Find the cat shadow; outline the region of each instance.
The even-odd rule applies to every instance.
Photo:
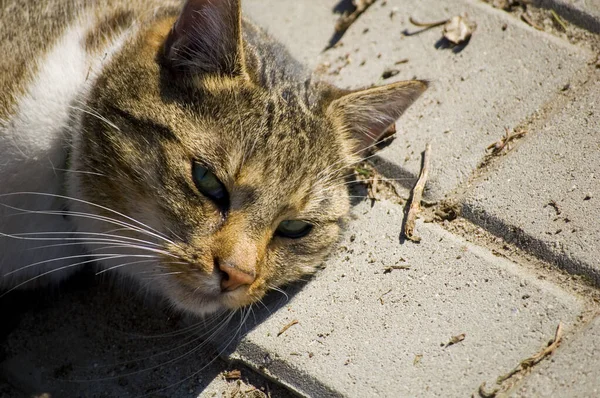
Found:
[[[356,8],[357,7],[353,4],[353,0],[341,0],[337,3],[336,3],[332,9],[333,14],[339,14],[341,15],[348,12],[349,13],[355,10]]]
[[[196,397],[229,366],[221,360],[213,347],[203,346],[199,339],[181,327],[181,316],[157,299],[140,295],[132,287],[96,276],[94,270],[86,270],[79,273],[58,288],[44,288],[27,291],[13,291],[0,299],[0,385],[9,384],[18,396],[97,396],[131,397],[138,396],[169,397]]]
[[[13,291],[0,299],[0,387],[7,383],[12,386],[18,395],[35,396],[46,394],[53,396],[111,396],[196,397],[224,371],[234,369],[226,359],[248,333],[291,300],[310,279],[284,287],[284,293],[272,291],[250,312],[239,312],[202,319],[177,312],[166,302],[158,298],[140,294],[134,284],[124,284],[113,278],[97,276],[93,270],[83,270],[58,288],[44,288],[27,291]]]
[[[352,0],[341,0],[333,7],[332,12],[335,14],[343,15],[352,13],[356,8]],[[332,36],[329,41],[327,45],[323,51],[326,51],[332,48],[341,40],[345,33],[345,31],[336,31]]]

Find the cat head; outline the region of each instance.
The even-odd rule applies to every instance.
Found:
[[[116,241],[94,247],[103,268],[122,270],[170,299],[176,307],[201,314],[223,309],[234,309],[260,300],[267,291],[313,272],[335,244],[349,207],[345,176],[364,150],[377,141],[383,133],[427,87],[422,81],[400,82],[381,87],[355,91],[342,90],[312,79],[274,40],[241,18],[239,0],[188,0],[178,16],[161,18],[146,26],[111,60],[95,83],[87,104],[91,111],[82,116],[82,134],[74,143],[71,166],[77,173],[69,173],[70,195],[79,199],[70,204],[72,211],[90,215],[74,218],[80,231],[97,233]]]

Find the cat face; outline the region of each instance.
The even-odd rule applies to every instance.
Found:
[[[100,75],[87,103],[93,111],[82,116],[82,134],[74,143],[71,167],[84,173],[69,173],[69,193],[76,198],[70,210],[91,215],[74,219],[79,230],[119,237],[116,244],[94,249],[96,253],[112,253],[99,262],[106,269],[123,271],[170,299],[176,307],[200,314],[243,306],[261,299],[269,288],[280,286],[315,270],[335,244],[349,206],[345,176],[363,148],[372,144],[383,132],[426,87],[424,82],[406,82],[358,92],[341,91],[325,83],[315,82],[273,40],[247,22],[242,22],[238,0],[188,1],[178,17],[156,20],[123,50]]]

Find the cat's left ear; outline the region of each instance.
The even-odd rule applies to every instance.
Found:
[[[376,143],[386,131],[404,112],[428,87],[428,81],[413,80],[411,81],[403,81],[382,86],[356,91],[337,90],[337,94],[332,94],[336,98],[328,106],[327,113],[341,121],[344,127],[349,130],[358,143],[358,151],[366,149]]]
[[[241,9],[240,0],[187,0],[165,43],[164,55],[169,63],[174,67],[196,73],[213,73],[234,76],[244,74],[244,60],[242,40],[241,17]]]

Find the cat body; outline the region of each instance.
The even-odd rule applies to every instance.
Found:
[[[349,205],[344,179],[350,167],[427,87],[422,81],[401,82],[367,90],[347,91],[317,80],[268,35],[241,16],[239,0],[147,1],[110,0],[95,2],[72,0],[47,1],[3,0],[0,7],[0,126],[0,287],[4,290],[60,281],[81,266],[99,265],[100,272],[116,272],[169,299],[175,307],[198,314],[237,308],[260,300],[265,292],[314,271],[335,244]]]

